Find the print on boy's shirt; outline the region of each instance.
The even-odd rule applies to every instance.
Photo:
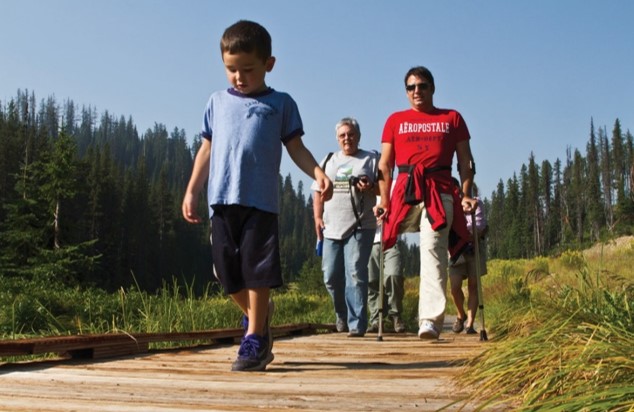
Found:
[[[349,192],[349,181],[352,176],[352,166],[342,166],[338,168],[335,178],[334,187],[334,191],[341,192]]]
[[[273,107],[263,104],[253,105],[248,108],[248,112],[246,117],[249,118],[255,115],[255,116],[265,119],[263,120],[268,120],[272,116],[276,115],[276,111]]]

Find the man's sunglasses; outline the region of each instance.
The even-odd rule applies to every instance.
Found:
[[[430,86],[430,84],[428,83],[419,83],[415,84],[410,84],[406,85],[406,90],[409,92],[414,92],[417,86],[420,90],[428,90]]]

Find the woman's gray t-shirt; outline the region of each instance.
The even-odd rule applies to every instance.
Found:
[[[372,210],[376,203],[376,195],[373,189],[361,193],[350,184],[350,178],[366,175],[372,184],[376,185],[378,156],[377,152],[359,149],[357,153],[351,156],[347,156],[341,151],[334,152],[325,164],[325,173],[332,180],[334,188],[332,199],[324,203],[323,221],[325,226],[323,234],[325,238],[339,240],[347,238],[359,227],[352,203],[354,201],[361,225],[360,229],[376,229],[376,219]],[[310,190],[319,191],[317,183],[313,182]],[[320,163],[323,167],[326,157]]]

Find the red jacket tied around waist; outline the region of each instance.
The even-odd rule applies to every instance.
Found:
[[[395,245],[399,232],[399,227],[407,215],[413,204],[424,202],[432,229],[436,231],[443,229],[447,224],[446,216],[436,178],[451,180],[451,167],[425,168],[422,163],[417,163],[399,167],[399,173],[391,196],[389,213],[384,221],[383,240],[384,251]],[[453,207],[453,221],[450,229],[448,249],[451,261],[455,261],[470,243],[470,234],[467,228],[465,215],[462,209],[459,187],[452,185]]]

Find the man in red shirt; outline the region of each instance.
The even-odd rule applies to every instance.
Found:
[[[463,212],[468,214],[477,207],[477,201],[470,196],[475,168],[469,143],[470,137],[467,126],[459,113],[455,110],[436,108],[433,103],[435,88],[433,75],[427,68],[419,66],[409,70],[404,78],[406,92],[411,108],[393,113],[387,120],[382,135],[382,151],[379,163],[380,178],[379,183],[381,202],[376,207],[376,214],[384,220],[384,249],[393,246],[399,233],[420,231],[420,252],[421,256],[419,296],[419,338],[424,339],[435,339],[439,337],[444,321],[448,260],[447,249],[453,259],[457,259],[468,243],[469,237]],[[463,195],[459,197],[460,189],[452,182],[451,169],[454,153],[457,157]],[[398,172],[394,189],[390,194],[392,173],[396,165]]]

